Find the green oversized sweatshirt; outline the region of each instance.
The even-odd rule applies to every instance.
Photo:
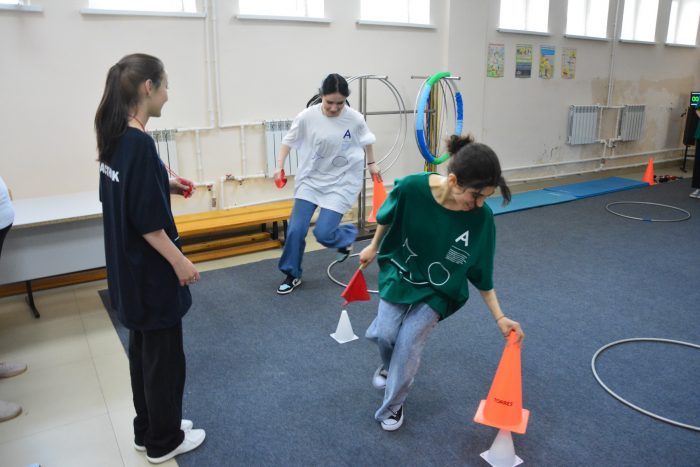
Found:
[[[481,290],[491,290],[493,286],[493,262],[495,251],[495,226],[492,212],[488,205],[468,211],[455,211],[446,209],[436,201],[430,189],[429,180],[430,173],[419,173],[396,180],[395,185],[377,214],[377,222],[388,227],[379,248],[377,259],[380,268],[379,279],[380,298],[393,303],[404,304],[426,303],[444,319],[462,307],[469,297],[468,281]]]

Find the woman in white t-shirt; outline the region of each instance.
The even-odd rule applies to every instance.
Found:
[[[313,233],[318,241],[325,247],[338,249],[339,262],[347,258],[357,235],[357,228],[350,224],[340,225],[341,218],[352,206],[361,188],[364,175],[365,154],[370,175],[380,177],[379,169],[375,163],[372,145],[377,137],[369,130],[362,114],[346,105],[346,100],[350,93],[347,81],[339,74],[330,74],[325,78],[319,91],[320,103],[311,105],[297,115],[283,140],[278,156],[275,180],[279,182],[283,177],[282,168],[291,149],[297,149],[299,160],[295,180],[294,205],[285,240],[284,250],[279,262],[279,268],[286,276],[276,291],[280,294],[288,294],[301,284],[302,270],[301,266],[305,245],[305,240],[312,216],[317,207],[321,208]]]

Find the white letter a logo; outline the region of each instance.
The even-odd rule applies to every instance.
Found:
[[[467,230],[461,235],[457,238],[456,237],[455,242],[461,241],[463,242],[465,247],[468,247],[469,241],[469,231]]]

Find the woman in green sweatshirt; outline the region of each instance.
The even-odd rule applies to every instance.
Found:
[[[438,321],[446,318],[463,306],[469,297],[468,281],[478,289],[501,333],[506,337],[512,331],[517,332],[519,342],[524,336],[519,323],[507,318],[501,309],[493,287],[493,264],[495,249],[495,227],[492,210],[483,201],[499,187],[505,202],[510,201],[510,191],[502,176],[498,157],[488,146],[474,142],[472,137],[451,136],[447,149],[451,155],[446,176],[433,173],[420,173],[399,179],[377,214],[377,229],[371,242],[360,254],[360,263],[367,266],[376,256],[380,268],[379,279],[380,301],[377,316],[367,330],[366,337],[378,344],[382,364],[374,373],[372,383],[376,388],[385,390],[383,403],[374,416],[384,430],[393,431],[402,426],[404,414],[403,406],[419,365],[421,354],[431,331]]]

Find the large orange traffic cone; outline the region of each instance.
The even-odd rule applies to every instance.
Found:
[[[650,158],[644,175],[642,180],[650,185],[655,185],[656,183],[654,180],[654,174],[653,159]]]
[[[379,209],[387,197],[387,193],[385,188],[381,179],[376,176],[373,176],[373,208],[368,218],[368,222],[376,222],[376,215]]]
[[[520,345],[517,341],[517,335],[513,330],[510,334],[489,392],[487,400],[482,400],[473,421],[490,426],[521,434],[525,433],[529,417],[529,411],[522,408],[521,362]]]

